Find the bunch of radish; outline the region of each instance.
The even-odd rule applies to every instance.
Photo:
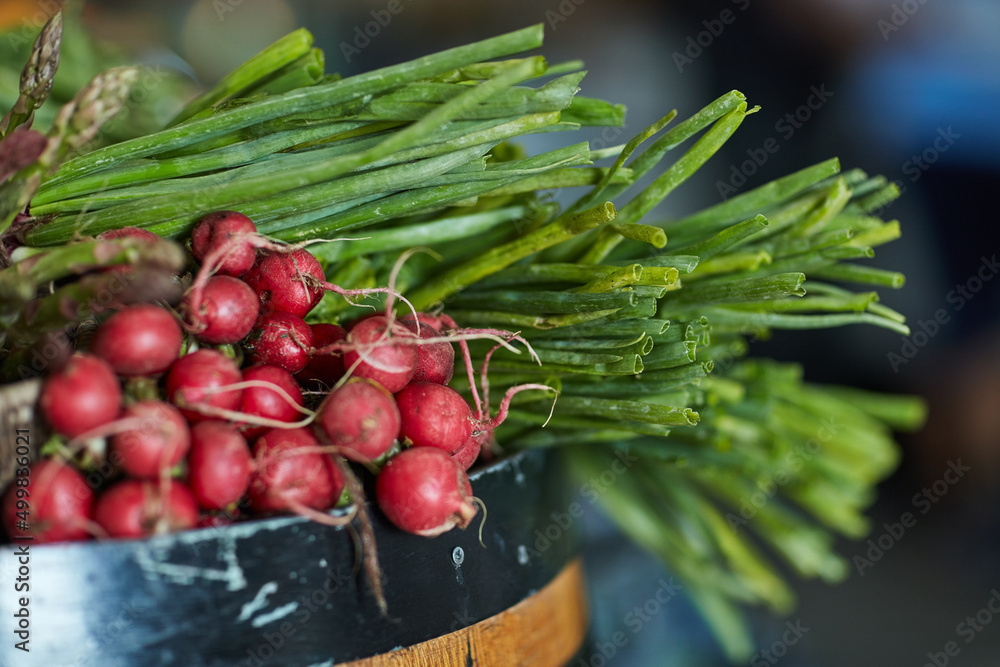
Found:
[[[279,245],[256,233],[255,223],[240,213],[227,211],[206,215],[192,231],[189,250],[199,266],[176,310],[160,303],[125,306],[103,321],[83,349],[44,379],[38,410],[57,437],[45,456],[20,474],[30,478],[32,503],[28,530],[19,527],[16,483],[4,495],[0,516],[9,536],[29,534],[42,543],[95,537],[134,538],[277,513],[295,513],[334,525],[350,521],[365,502],[359,475],[374,474],[377,506],[393,524],[410,533],[431,536],[469,524],[478,511],[466,471],[473,465],[517,390],[545,387],[526,384],[508,392],[496,418],[478,396],[465,339],[479,337],[519,338],[507,332],[462,330],[446,315],[393,314],[393,288],[352,292],[327,283],[320,263],[305,248]],[[388,296],[386,309],[351,323],[307,323],[305,318],[329,290],[349,297],[384,291]],[[463,352],[474,406],[449,385],[455,369],[454,340]],[[114,233],[160,242],[146,231],[125,229]],[[345,513],[330,513],[339,503],[353,508]]]

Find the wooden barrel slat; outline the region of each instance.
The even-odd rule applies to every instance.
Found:
[[[459,667],[495,665],[554,667],[565,665],[579,649],[586,633],[588,618],[581,559],[575,559],[549,584],[540,591],[507,610],[464,629],[415,645],[362,660],[344,663],[344,667]]]

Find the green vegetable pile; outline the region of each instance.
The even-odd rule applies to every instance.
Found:
[[[119,140],[99,131],[125,104],[138,71],[115,68],[95,78],[55,115],[47,133],[29,128],[33,110],[44,102],[58,56],[58,25],[50,24],[39,39],[20,84],[20,98],[0,128],[0,228],[2,244],[0,328],[6,380],[17,381],[27,354],[50,335],[102,311],[97,300],[108,274],[75,278],[96,266],[127,261],[153,274],[176,271],[177,257],[145,257],[141,247],[122,239],[117,257],[95,256],[93,235],[132,225],[181,241],[208,210],[238,210],[256,221],[260,233],[288,243],[309,242],[331,282],[350,290],[386,286],[401,252],[421,246],[396,276],[395,287],[419,310],[442,308],[464,326],[521,331],[543,363],[501,349],[491,358],[489,378],[493,393],[530,381],[560,390],[551,419],[551,398],[537,391],[519,395],[497,437],[502,450],[558,446],[580,480],[599,478],[623,451],[640,460],[598,496],[623,531],[667,562],[734,659],[753,652],[740,607],[762,604],[784,614],[794,599],[774,559],[800,575],[835,582],[847,576],[846,562],[832,550],[837,534],[858,539],[870,528],[864,513],[899,457],[891,430],[919,427],[924,409],[918,400],[804,383],[799,366],[746,357],[749,343],[776,329],[808,329],[868,323],[908,334],[903,316],[879,303],[876,287],[901,287],[902,275],[857,263],[900,234],[899,224],[873,215],[899,194],[886,180],[826,160],[678,220],[655,220],[655,207],[716,153],[754,109],[740,92],[729,92],[680,123],[673,111],[622,146],[594,151],[570,134],[584,126],[624,126],[624,107],[576,94],[584,75],[579,61],[550,65],[540,56],[511,57],[542,46],[542,28],[536,26],[345,79],[322,73],[322,58],[303,29],[269,47],[184,108],[165,128]],[[310,316],[312,321],[343,322],[369,311],[329,294]],[[568,132],[564,148],[528,156],[515,140],[540,132]],[[564,209],[554,203],[550,193],[567,187],[584,194]],[[149,286],[132,300],[164,298]]]

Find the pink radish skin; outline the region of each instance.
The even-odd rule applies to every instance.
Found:
[[[344,363],[354,376],[366,378],[376,381],[392,393],[396,393],[408,384],[416,371],[417,361],[417,345],[396,343],[393,339],[403,337],[414,338],[414,334],[407,327],[396,322],[392,324],[391,331],[389,320],[384,316],[373,316],[356,323],[348,333],[347,340],[353,347],[344,353]]]
[[[324,354],[312,354],[304,369],[297,374],[296,379],[302,384],[311,388],[332,387],[345,373],[343,353],[339,351],[335,351]],[[313,347],[318,348],[345,341],[347,333],[344,328],[334,324],[320,323],[310,325],[313,336]]]
[[[462,447],[471,437],[474,425],[471,410],[463,397],[448,386],[425,382],[412,382],[396,394],[396,401],[401,418],[400,437],[408,440],[416,446],[438,448],[450,454]]]
[[[228,526],[233,525],[238,517],[225,513],[219,514],[204,514],[200,516],[196,524],[195,528],[211,528],[216,529]]]
[[[330,456],[320,451],[318,442],[309,430],[303,428],[290,430],[273,429],[266,432],[255,441],[252,451],[258,466],[250,481],[248,497],[250,508],[258,513],[293,512],[300,513],[300,507],[316,510],[325,510],[334,506],[342,493],[344,485],[341,473]],[[304,454],[294,451],[304,449]]]
[[[417,346],[417,365],[412,381],[428,382],[440,384],[447,384],[452,379],[455,365],[455,350],[450,343],[442,341],[433,343],[422,344]],[[438,329],[425,322],[421,321],[418,336],[422,338],[440,338],[441,334]],[[410,315],[410,319],[402,318],[400,323],[417,333],[417,326]]]
[[[199,505],[206,510],[220,510],[236,503],[247,492],[253,467],[249,446],[246,440],[233,425],[219,421],[206,421],[195,425],[191,430],[191,447],[188,457],[188,484]]]
[[[158,235],[145,229],[131,226],[108,230],[97,235],[96,238],[100,240],[112,240],[124,238],[132,238],[152,242],[162,240]]]
[[[200,302],[197,312],[190,312],[192,305],[191,292],[185,299],[186,318],[196,336],[204,342],[215,345],[237,343],[249,334],[258,318],[260,304],[254,291],[243,281],[227,275],[216,275],[209,279],[200,294]]]
[[[317,305],[324,295],[325,276],[318,260],[304,249],[297,249],[290,252],[263,251],[251,269],[244,275],[244,279],[256,292],[261,304],[261,312],[285,312],[303,318]]]
[[[126,377],[154,375],[164,372],[179,356],[183,339],[181,328],[175,317],[166,309],[150,304],[136,304],[120,310],[107,319],[96,331],[90,343],[90,351],[107,362],[117,374]]]
[[[195,526],[198,520],[198,507],[195,498],[189,489],[181,483],[172,479],[168,480],[168,490],[165,497],[161,496],[159,481],[126,479],[113,485],[97,498],[94,508],[94,520],[111,538],[137,538],[189,529]]]
[[[289,313],[273,312],[262,315],[257,326],[244,343],[245,349],[252,363],[277,366],[293,374],[300,372],[308,363],[313,346],[312,329],[301,317]]]
[[[219,388],[241,382],[242,378],[240,371],[235,362],[218,351],[207,349],[201,349],[178,359],[171,367],[166,377],[166,392],[169,401],[180,408],[181,412],[189,422],[194,423],[215,418],[210,413],[212,408],[220,408],[226,410],[237,410],[241,402],[242,390],[229,389],[218,391],[212,391]],[[197,411],[197,405],[208,408],[207,412]]]
[[[382,456],[392,448],[400,427],[400,415],[392,395],[376,382],[361,378],[352,378],[327,397],[318,411],[316,422],[325,434],[330,444],[338,448],[339,453],[350,460],[363,463],[372,461]]]
[[[285,422],[293,422],[303,418],[303,413],[299,411],[275,390],[261,386],[245,387],[243,391],[240,411],[245,414]],[[243,370],[243,380],[265,382],[270,384],[283,391],[299,406],[303,406],[303,398],[300,387],[293,376],[282,368],[270,365],[257,365]],[[268,427],[254,427],[249,425],[243,428],[246,436],[251,438],[264,432]]]
[[[122,396],[119,382],[112,369],[104,360],[91,355],[78,353],[71,356],[66,365],[46,380],[40,392],[40,408],[49,425],[57,432],[69,438],[73,438],[113,420],[119,413]]]
[[[228,246],[223,259],[216,269],[217,273],[228,276],[239,277],[248,271],[253,265],[256,259],[256,247],[250,243],[234,243],[232,239],[244,235],[256,235],[256,226],[248,216],[232,211],[221,211],[207,215],[199,221],[192,231],[191,238],[192,253],[199,262],[203,262],[210,253],[224,245]]]
[[[486,443],[492,440],[492,431],[486,430],[475,431],[467,442],[450,455],[462,469],[468,471],[476,462]]]
[[[442,332],[446,330],[447,326],[442,315],[435,315],[424,312],[417,312],[416,318],[421,324],[421,326],[426,325],[433,327],[436,330]],[[412,313],[401,316],[401,321],[411,321],[415,318]]]
[[[467,475],[447,453],[434,447],[412,447],[390,458],[376,479],[376,499],[381,510],[392,523],[404,531],[421,536],[432,537],[448,531],[457,526],[464,530],[478,511],[472,499],[472,491]]]
[[[155,400],[136,402],[126,408],[121,419],[138,419],[138,426],[117,434],[110,439],[110,448],[124,471],[133,477],[144,479],[157,479],[164,470],[168,471],[178,464],[187,453],[190,446],[190,434],[187,422],[178,410],[170,404]]]
[[[352,331],[356,326],[369,319],[379,317],[385,317],[384,312],[373,312],[349,321],[344,325],[347,332]]]
[[[127,238],[131,238],[149,242],[156,242],[161,240],[161,237],[154,233],[144,229],[136,227],[123,227],[116,229],[108,230],[97,235],[95,238],[99,240],[113,240]],[[119,264],[121,265],[108,266],[101,268],[100,272],[104,273],[108,272],[122,274],[128,274],[134,270],[134,265],[128,264]]]
[[[8,535],[13,538],[31,538],[33,544],[85,540],[90,536],[86,526],[92,517],[93,495],[82,474],[68,465],[52,458],[32,463],[27,475],[14,478],[30,480],[30,488],[18,486],[16,481],[9,485],[3,498],[1,510],[3,525]],[[18,507],[18,488],[25,494],[22,499],[30,506],[27,522],[29,526],[29,531],[18,530],[17,524],[23,517],[17,517]]]

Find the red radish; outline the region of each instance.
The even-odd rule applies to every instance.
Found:
[[[66,464],[53,458],[32,463],[26,476],[18,476],[9,486],[3,498],[1,510],[3,525],[8,535],[13,538],[31,537],[34,543],[44,543],[83,540],[91,536],[86,526],[92,516],[93,494],[81,473]],[[24,520],[29,528],[23,531],[16,526]],[[23,501],[21,507],[17,507],[19,501]],[[26,485],[20,486],[22,480]]]
[[[339,499],[344,487],[342,475],[331,456],[319,450],[319,443],[309,430],[301,428],[291,430],[273,429],[260,436],[254,444],[253,451],[258,467],[251,479],[248,497],[250,506],[254,511],[264,513],[288,511],[301,513],[305,510],[324,510],[333,507]]]
[[[404,325],[394,321],[390,327],[390,320],[384,316],[373,316],[356,323],[347,335],[347,342],[353,346],[344,353],[345,367],[350,370],[353,376],[375,380],[392,393],[398,392],[410,382],[416,369],[417,361],[417,345],[401,343],[394,339],[403,338],[414,339],[415,335]]]
[[[100,240],[111,240],[125,238],[133,238],[151,242],[160,241],[161,237],[156,234],[145,229],[132,226],[127,226],[122,228],[107,230],[97,235],[96,238]]]
[[[268,364],[280,367],[293,374],[300,372],[308,363],[313,343],[312,330],[302,318],[289,313],[278,312],[264,314],[260,319],[259,323],[244,343],[244,347],[252,363]]]
[[[232,525],[238,517],[238,514],[234,515],[226,513],[212,514],[202,514],[196,524],[195,528],[220,528]]]
[[[119,383],[112,368],[100,358],[86,354],[78,353],[71,356],[66,365],[47,379],[40,392],[40,408],[50,426],[57,432],[69,438],[73,438],[113,420],[119,413],[122,395]]]
[[[213,251],[221,252],[220,262],[215,268],[217,273],[228,276],[239,277],[248,271],[256,260],[256,247],[250,243],[242,243],[232,240],[244,235],[256,234],[256,226],[248,216],[232,211],[221,211],[206,215],[196,224],[191,234],[192,253],[199,262],[203,262]]]
[[[217,275],[210,278],[198,294],[199,300],[196,312],[191,312],[195,291],[189,292],[185,299],[186,318],[196,336],[204,342],[215,345],[236,343],[249,334],[258,318],[260,304],[254,291],[243,281],[227,275]]]
[[[234,389],[216,390],[223,387],[241,382],[242,378],[240,371],[235,362],[218,351],[207,349],[201,349],[180,358],[171,367],[166,378],[166,391],[168,400],[179,407],[183,415],[192,423],[214,418],[211,413],[213,408],[220,408],[226,410],[237,410],[241,402],[242,390]],[[198,410],[199,405],[204,411]]]
[[[428,325],[439,331],[445,331],[454,325],[454,321],[444,315],[435,315],[421,311],[416,313],[416,320],[420,322],[421,326]],[[409,321],[413,322],[414,316],[411,312],[401,316],[401,321],[405,322]]]
[[[302,418],[303,414],[299,411],[275,389],[260,386],[258,387],[246,387],[243,391],[240,411],[245,414],[285,422],[293,422]],[[284,392],[298,406],[303,406],[303,399],[300,387],[294,378],[285,370],[276,366],[266,365],[258,365],[243,370],[243,382],[254,381],[265,382]],[[268,429],[264,427],[250,427],[243,429],[249,438],[258,435]]]
[[[379,507],[391,522],[404,531],[423,536],[432,537],[448,531],[457,526],[464,530],[478,511],[472,500],[472,491],[467,475],[447,453],[434,447],[412,447],[390,458],[376,479],[376,497]]]
[[[253,467],[249,447],[245,439],[233,425],[219,421],[207,421],[196,424],[191,430],[191,447],[188,457],[188,484],[201,507],[210,510],[223,509],[237,502],[247,492]]]
[[[149,242],[161,241],[161,237],[154,233],[144,229],[136,227],[124,227],[122,228],[108,230],[97,235],[95,239],[102,240],[113,240],[127,238],[131,238]],[[128,274],[134,270],[135,266],[131,264],[120,264],[102,267],[99,272],[109,273]]]
[[[478,419],[483,417],[483,408],[475,380],[470,349],[466,340],[460,339],[457,342],[462,354],[464,364],[466,371],[473,403],[475,407],[475,415]],[[433,314],[425,312],[416,312],[416,319],[423,325],[429,325],[441,333],[470,333],[460,329],[455,321],[445,313]],[[505,332],[486,330],[472,330],[476,333],[501,335]],[[454,348],[451,348],[452,356],[452,362],[450,370],[454,372]],[[404,321],[412,321],[413,315],[407,315],[403,317]],[[437,363],[443,363],[442,359]],[[450,375],[447,381],[451,381]],[[446,370],[441,366],[442,371]]]
[[[338,447],[340,453],[348,459],[362,463],[375,460],[391,449],[400,429],[400,415],[392,395],[376,382],[361,378],[353,378],[331,393],[324,401],[317,414],[317,422],[326,435],[331,445]]]
[[[137,538],[194,528],[198,520],[198,507],[194,496],[185,485],[173,479],[169,479],[165,497],[161,493],[159,481],[125,479],[115,484],[102,493],[95,503],[93,516],[96,523],[112,538]]]
[[[455,350],[451,344],[444,341],[417,345],[417,365],[412,381],[430,382],[440,384],[447,384],[452,379],[455,363]],[[438,329],[421,320],[418,334],[420,338],[440,338],[442,335]],[[401,319],[401,323],[417,333],[417,327],[411,315],[409,319],[405,318]]]
[[[343,351],[333,351],[328,353],[311,355],[306,367],[296,375],[296,379],[304,385],[312,387],[331,387],[345,374]],[[319,323],[310,325],[313,336],[313,348],[319,348],[346,340],[346,332],[344,328],[334,324]]]
[[[492,431],[484,429],[478,431],[474,431],[473,434],[465,444],[451,454],[452,458],[456,461],[463,470],[469,470],[478,458],[486,443],[492,440]]]
[[[118,311],[110,317],[97,329],[90,343],[90,349],[92,353],[108,362],[118,375],[130,377],[159,374],[166,370],[179,356],[183,340],[181,328],[175,317],[168,310],[152,304],[135,304]]]
[[[322,267],[316,258],[304,249],[297,249],[290,252],[263,251],[251,269],[245,274],[244,279],[254,290],[260,299],[262,312],[284,312],[303,317],[317,305],[324,295],[325,276]]]
[[[377,317],[385,317],[385,312],[372,312],[351,320],[350,320],[345,323],[345,330],[349,332],[362,322],[369,319]]]
[[[127,407],[121,415],[122,419],[135,419],[140,423],[135,427],[114,435],[110,441],[110,449],[125,472],[134,477],[149,479],[158,478],[163,470],[170,470],[184,458],[190,446],[190,437],[187,423],[181,414],[173,405],[157,400],[148,400],[135,403]]]
[[[448,386],[425,382],[412,382],[396,394],[396,401],[401,418],[400,437],[407,439],[416,446],[425,446],[438,448],[450,454],[462,447],[472,435],[474,424],[471,410],[463,397]]]

